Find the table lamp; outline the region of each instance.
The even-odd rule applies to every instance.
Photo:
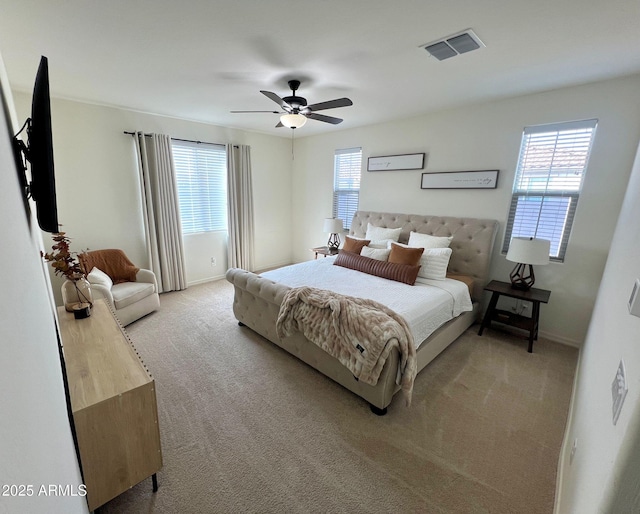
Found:
[[[337,251],[340,244],[340,239],[339,234],[344,231],[343,223],[342,219],[334,218],[324,218],[324,224],[323,231],[326,233],[330,233],[330,236],[327,245],[330,249],[334,249]]]
[[[510,275],[511,283],[513,288],[524,290],[530,289],[535,282],[535,278],[533,269],[533,265],[545,265],[549,263],[549,259],[550,241],[531,237],[512,237],[506,259],[517,263]]]

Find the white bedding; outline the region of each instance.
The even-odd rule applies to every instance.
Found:
[[[413,286],[374,276],[333,264],[335,256],[293,265],[262,273],[261,276],[291,287],[309,286],[324,289],[328,289],[346,295],[374,300],[390,308],[405,319],[412,333],[417,348],[432,333],[444,323],[464,312],[472,310],[472,304],[467,285],[454,279],[436,280],[419,278]]]

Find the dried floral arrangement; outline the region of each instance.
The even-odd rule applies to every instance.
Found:
[[[76,257],[77,252],[70,252],[70,243],[71,239],[67,237],[65,232],[60,232],[52,235],[54,242],[51,253],[45,253],[41,252],[41,256],[52,265],[55,275],[62,276],[73,281],[80,279],[84,274]]]

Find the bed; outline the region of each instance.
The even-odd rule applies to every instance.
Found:
[[[283,302],[292,289],[304,286],[319,287],[316,277],[322,275],[321,270],[336,271],[340,274],[361,272],[332,265],[335,258],[323,258],[264,273],[260,275],[237,268],[228,269],[226,277],[234,286],[233,311],[240,324],[248,327],[370,403],[373,412],[380,415],[385,414],[396,393],[401,389],[396,380],[401,356],[399,350],[389,353],[376,384],[371,385],[356,379],[352,373],[335,358],[310,341],[300,331],[279,338],[276,324]],[[411,232],[436,236],[452,236],[450,247],[452,251],[447,270],[447,279],[435,284],[446,290],[445,283],[451,283],[454,291],[459,278],[464,281],[464,287],[470,294],[471,304],[450,320],[443,323],[440,319],[430,322],[428,317],[420,316],[419,308],[406,313],[411,330],[415,337],[417,370],[421,370],[455,340],[480,317],[480,303],[484,286],[488,282],[490,261],[498,226],[497,221],[488,219],[445,217],[362,211],[357,211],[351,224],[350,235],[362,239],[370,226],[392,229],[401,229],[398,242],[407,244]],[[380,277],[370,277],[378,282],[383,281],[393,287],[370,286],[369,290],[377,292],[372,295],[361,294],[392,308],[407,309],[398,304],[398,298],[403,296],[402,287],[412,291],[425,286],[416,282],[415,286],[400,284]],[[340,285],[337,292],[341,294],[359,296]],[[380,295],[380,290],[394,289],[390,299]],[[350,280],[338,279],[341,285]],[[436,319],[441,315],[435,312]],[[421,337],[428,332],[428,337]]]

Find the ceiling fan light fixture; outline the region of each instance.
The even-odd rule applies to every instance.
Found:
[[[341,118],[320,114],[316,111],[346,107],[354,104],[349,98],[339,98],[332,100],[308,105],[306,99],[295,94],[300,84],[299,80],[290,80],[289,85],[293,94],[282,98],[275,93],[264,90],[259,91],[279,106],[282,111],[231,111],[234,112],[271,112],[277,114],[281,114],[280,120],[275,126],[276,128],[285,127],[294,129],[302,127],[308,119],[336,125],[343,121]]]
[[[302,127],[306,123],[307,119],[304,115],[300,114],[285,114],[280,117],[280,122],[286,127],[294,129]]]

